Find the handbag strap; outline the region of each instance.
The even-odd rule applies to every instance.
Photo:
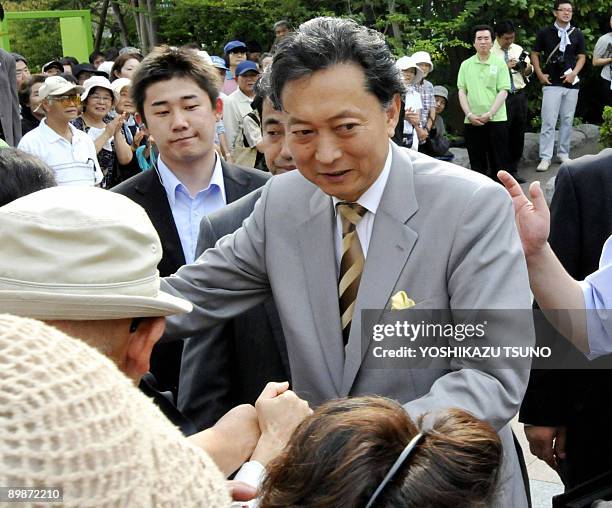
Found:
[[[545,68],[548,64],[553,55],[559,50],[561,40],[552,51],[549,55],[545,62],[544,66]],[[568,39],[575,29],[577,27],[572,27],[570,31],[568,33]]]

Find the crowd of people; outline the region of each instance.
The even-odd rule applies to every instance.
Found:
[[[605,432],[611,417],[609,371],[541,372],[465,357],[455,358],[440,369],[370,368],[367,359],[375,345],[368,334],[366,311],[385,324],[397,309],[531,309],[532,295],[553,325],[583,353],[585,364],[612,352],[609,279],[612,224],[612,148],[591,157],[569,160],[569,138],[586,51],[581,30],[571,25],[572,3],[561,0],[553,8],[554,23],[540,31],[530,56],[514,42],[516,29],[511,20],[472,28],[473,56],[462,62],[456,83],[472,170],[455,167],[442,114],[449,102],[449,88],[427,80],[435,66],[427,51],[395,58],[381,34],[342,18],[314,18],[295,29],[283,19],[274,25],[275,40],[268,54],[234,39],[225,44],[222,56],[210,55],[197,44],[181,47],[159,46],[146,55],[128,46],[112,57],[95,51],[84,65],[69,57],[45,63],[40,74],[30,74],[27,57],[0,53],[7,80],[1,138],[13,147],[0,148],[0,354],[2,391],[0,485],[23,489],[62,489],[64,506],[202,506],[317,507],[527,507],[531,505],[524,455],[509,423],[520,412],[532,452],[558,471],[568,491],[555,506],[569,506],[588,493],[590,502],[612,500],[612,442]],[[527,118],[526,86],[533,75],[544,85],[539,172],[550,169],[558,117],[560,170],[550,216],[538,183],[531,186],[528,200],[517,182]],[[512,344],[515,336],[533,347],[539,339],[532,321],[506,313],[486,330],[490,347]],[[602,97],[609,102],[612,47],[608,33],[596,45],[592,63],[602,66]],[[579,319],[557,319],[558,308],[578,312]]]

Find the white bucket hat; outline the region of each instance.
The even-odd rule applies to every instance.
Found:
[[[429,53],[425,51],[418,51],[413,54],[412,57],[418,65],[418,63],[425,63],[429,65],[430,67],[430,72],[433,71],[434,67]]]
[[[84,103],[92,89],[98,87],[107,89],[111,94],[114,99],[113,89],[110,82],[106,77],[100,76],[92,76],[83,83],[84,90],[81,95],[81,99]]]
[[[160,280],[157,266],[162,256],[162,247],[157,233],[143,208],[124,196],[97,188],[62,186],[42,190],[18,199],[0,208],[0,237],[3,245],[0,251],[0,309],[11,314],[38,319],[97,320],[142,317],[155,317],[190,312],[193,306],[187,301],[160,291]]]
[[[406,56],[402,56],[397,60],[395,64],[397,68],[401,71],[413,68],[415,69],[416,79],[417,82],[420,82],[423,77],[423,72],[418,66],[416,62],[413,57]]]
[[[189,442],[110,360],[88,345],[38,321],[0,314],[0,412],[0,485],[63,490],[63,508],[80,508],[84,506],[146,508],[160,506],[196,508],[203,507],[227,507],[231,503],[223,476],[206,453]]]

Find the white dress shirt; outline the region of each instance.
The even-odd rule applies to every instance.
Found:
[[[364,207],[367,211],[357,226],[356,230],[361,246],[363,254],[365,259],[367,255],[368,248],[373,228],[374,219],[388,179],[392,162],[392,152],[390,144],[388,154],[383,168],[378,177],[374,182],[356,202]],[[342,249],[342,222],[341,217],[336,208],[336,204],[343,201],[333,196],[332,198],[336,219],[336,228],[335,249],[337,265],[337,270],[339,271],[341,261]]]
[[[215,166],[208,186],[192,197],[186,187],[163,161],[160,155],[157,163],[158,173],[165,189],[178,233],[187,265],[194,262],[201,220],[203,216],[211,213],[225,206],[226,200],[222,168],[219,156],[215,154]]]
[[[18,148],[43,160],[54,172],[58,185],[77,185],[94,186],[102,181],[103,175],[99,166],[96,149],[93,141],[86,133],[77,129],[73,125],[68,124],[72,134],[72,142],[70,142],[48,126],[44,118],[38,127],[27,133],[20,141]]]
[[[604,245],[598,270],[587,277],[580,283],[585,300],[585,307],[587,311],[587,325],[588,341],[590,350],[589,359],[593,359],[606,354],[612,353],[612,318],[610,314],[612,307],[612,235]]]

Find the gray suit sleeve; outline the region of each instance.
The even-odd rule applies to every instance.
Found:
[[[525,260],[515,224],[512,203],[501,186],[478,188],[466,207],[453,240],[447,275],[451,309],[525,309],[520,311],[497,313],[499,319],[487,326],[486,346],[534,345],[535,335],[530,312],[531,300]],[[451,365],[452,371],[436,380],[428,393],[404,406],[413,417],[432,410],[459,407],[488,422],[498,430],[508,423],[517,413],[527,385],[530,364],[527,360],[518,364],[520,368],[512,368],[513,363],[504,364],[509,368],[499,369],[500,364],[496,363],[495,368],[481,359],[454,359]]]
[[[161,289],[169,293],[189,300],[194,306],[192,313],[167,318],[166,332],[162,340],[167,341],[196,336],[215,325],[239,315],[264,300],[271,292],[266,269],[265,250],[265,225],[267,196],[272,179],[266,186],[252,214],[236,232],[221,238],[213,249],[208,249],[193,264],[185,265],[173,275],[162,280]]]

